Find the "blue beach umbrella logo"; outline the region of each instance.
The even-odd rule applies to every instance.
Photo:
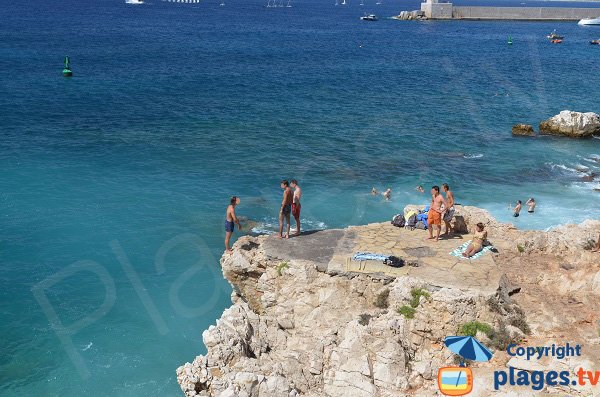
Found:
[[[489,349],[482,344],[475,338],[471,336],[449,336],[445,338],[444,343],[452,352],[459,355],[464,359],[476,361],[488,361],[492,358],[493,354]]]
[[[464,361],[462,361],[460,367],[448,367],[440,368],[438,372],[438,387],[441,393],[448,396],[462,396],[470,393],[473,389],[473,373],[471,368],[464,367]],[[493,354],[490,350],[473,337],[469,336],[450,336],[445,338],[444,343],[452,352],[460,356],[463,360],[486,361],[490,360]]]

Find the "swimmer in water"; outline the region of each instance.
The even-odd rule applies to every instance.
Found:
[[[382,196],[387,200],[385,201],[389,201],[391,198],[391,188],[388,188],[383,194],[382,192]]]

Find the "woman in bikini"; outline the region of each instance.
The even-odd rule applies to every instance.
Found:
[[[484,242],[487,238],[487,231],[484,230],[484,226],[481,222],[476,225],[476,231],[473,236],[471,244],[467,248],[462,254],[465,257],[469,258],[473,256],[482,250]]]

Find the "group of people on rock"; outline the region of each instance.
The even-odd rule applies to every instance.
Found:
[[[296,224],[295,236],[299,235],[301,230],[300,218],[302,190],[295,178],[290,181],[286,180],[281,181],[280,186],[283,191],[283,197],[279,213],[279,238],[289,238],[290,234],[291,224],[290,220],[292,215],[294,217]],[[230,240],[236,225],[237,224],[239,230],[243,230],[235,211],[236,206],[240,204],[240,198],[233,195],[230,199],[230,203],[226,210],[225,229],[225,252],[231,254]],[[286,228],[286,232],[284,236],[284,225]]]
[[[441,238],[442,221],[445,226],[445,231],[442,237],[450,237],[453,232],[451,224],[455,211],[455,197],[448,184],[442,183],[442,193],[439,186],[435,185],[431,187],[431,201],[427,217],[429,235],[428,239],[437,241]],[[283,191],[283,196],[279,213],[279,229],[278,238],[290,238],[291,216],[295,218],[296,228],[294,236],[299,235],[301,230],[300,217],[302,190],[295,178],[290,181],[282,179],[280,186]],[[226,212],[225,229],[225,252],[231,254],[230,242],[236,223],[240,231],[242,227],[235,211],[236,206],[240,204],[240,197],[232,196]],[[469,258],[481,251],[487,236],[483,223],[478,223],[471,243],[461,255]],[[527,212],[531,214],[535,212],[536,202],[534,198],[526,200]],[[519,199],[513,209],[513,216],[518,217],[522,208],[522,203]],[[387,200],[391,200],[391,189],[389,188],[381,194]],[[600,252],[600,236],[597,243],[592,252]],[[424,188],[420,184],[415,190],[424,193]],[[374,186],[371,191],[371,195],[379,195]],[[284,226],[286,230],[284,235]]]

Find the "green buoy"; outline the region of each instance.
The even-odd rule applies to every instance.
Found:
[[[512,36],[509,35],[508,38],[508,45],[512,45],[513,43]]]
[[[64,68],[62,73],[64,77],[72,77],[72,72],[70,68],[70,64],[69,57],[67,56],[65,56],[64,64]]]

